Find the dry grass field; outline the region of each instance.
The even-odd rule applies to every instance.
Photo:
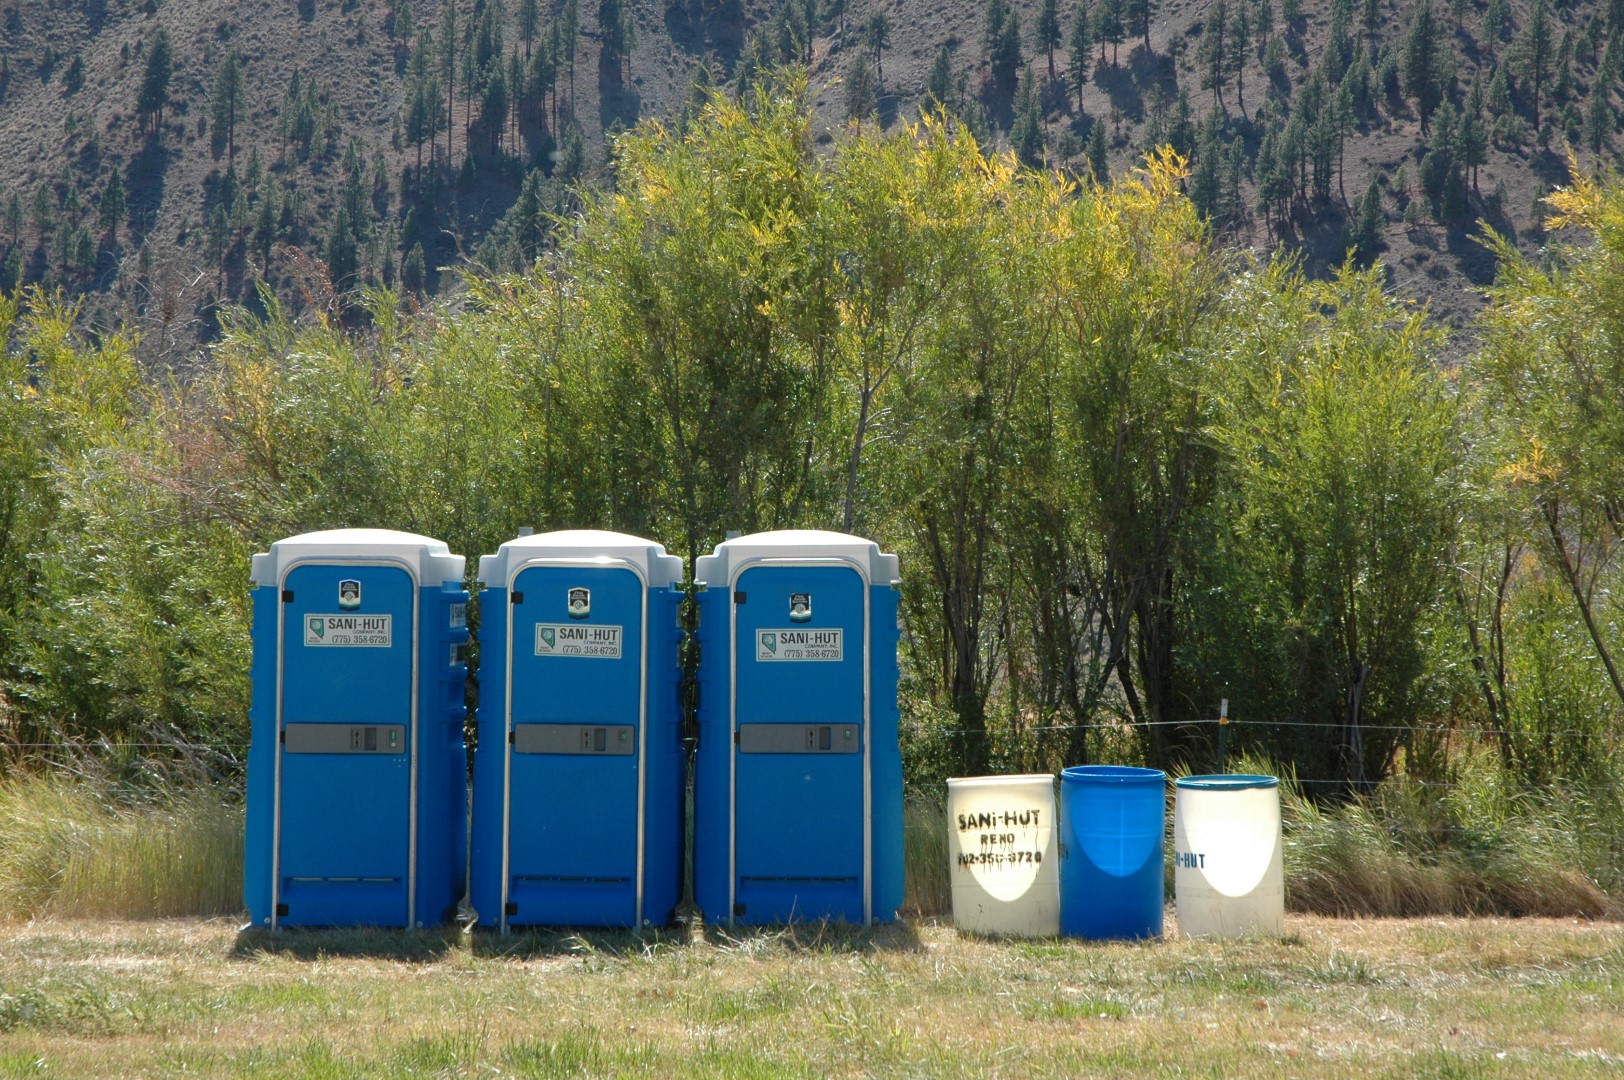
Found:
[[[995,941],[963,937],[946,922],[926,921],[863,932],[834,927],[645,936],[611,932],[502,937],[458,933],[310,932],[240,935],[229,920],[0,923],[0,1076],[657,1076],[661,1077],[1231,1075],[1324,1076],[1604,1076],[1624,1071],[1624,925],[1607,921],[1479,919],[1341,920],[1291,914],[1285,939],[1219,943],[1177,939],[1169,914],[1169,940],[1139,944]]]

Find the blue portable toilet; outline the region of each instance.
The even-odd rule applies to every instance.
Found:
[[[465,560],[434,539],[385,529],[342,529],[292,536],[253,556],[252,697],[246,823],[245,900],[253,925],[266,927],[367,925],[413,927],[441,924],[453,918],[466,885],[467,762],[463,737],[467,594],[462,582]]]
[[[694,849],[696,902],[710,922],[758,924],[827,918],[860,924],[893,921],[903,898],[902,777],[898,737],[898,560],[863,538],[826,531],[779,531],[729,539],[697,562],[695,578],[699,587],[699,746],[696,760]]]
[[[669,923],[680,897],[682,838],[682,754],[678,692],[682,561],[654,542],[614,532],[578,530],[519,537],[480,561],[480,698],[474,772],[471,900],[480,925],[625,926]]]

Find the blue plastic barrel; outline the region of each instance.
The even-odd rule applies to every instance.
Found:
[[[1065,768],[1061,775],[1060,810],[1060,930],[1063,935],[1099,939],[1159,937],[1163,933],[1165,773],[1154,769],[1118,766],[1089,765]]]

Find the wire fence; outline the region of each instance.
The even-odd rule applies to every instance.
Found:
[[[1497,748],[1527,742],[1549,752],[1554,742],[1581,746],[1585,757],[1595,760],[1598,743],[1613,759],[1624,746],[1624,730],[1542,729],[1462,724],[1355,724],[1312,720],[1246,721],[1235,719],[1147,721],[1115,718],[1103,721],[1029,724],[997,722],[986,728],[914,726],[904,737],[905,770],[918,794],[928,794],[935,778],[920,782],[916,762],[908,762],[909,743],[985,740],[1002,752],[993,759],[1029,763],[1059,752],[1050,740],[1079,733],[1118,736],[1148,729],[1180,729],[1206,735],[1216,743],[1220,730],[1227,730],[1229,762],[1218,763],[1218,771],[1232,771],[1234,760],[1242,755],[1267,758],[1269,737],[1282,731],[1323,731],[1343,740],[1352,733],[1384,733],[1463,744],[1493,742]],[[0,737],[0,766],[7,772],[32,769],[103,778],[119,770],[143,772],[174,779],[202,779],[240,789],[245,773],[247,746],[229,740],[201,742],[174,728],[130,740],[115,737],[18,740]],[[1288,768],[1282,778],[1289,785],[1306,791],[1372,795],[1379,791],[1420,790],[1439,792],[1484,787],[1481,775],[1464,780],[1392,770],[1374,778],[1298,775]]]

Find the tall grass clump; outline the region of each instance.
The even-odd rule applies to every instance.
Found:
[[[942,915],[951,911],[951,889],[947,851],[946,812],[945,794],[940,784],[929,788],[917,787],[908,790],[904,808],[904,891],[903,914],[914,917]]]
[[[102,779],[49,772],[18,774],[0,781],[0,918],[67,917],[149,917],[226,914],[242,910],[243,823],[241,808],[225,802],[213,787],[193,785],[155,792],[133,793]]]
[[[1596,834],[1617,835],[1604,806],[1578,792],[1533,792],[1513,786],[1486,751],[1461,749],[1448,783],[1422,784],[1400,773],[1389,777],[1370,794],[1327,805],[1310,800],[1290,776],[1282,778],[1281,789],[1288,902],[1293,909],[1324,914],[1378,916],[1475,915],[1616,917],[1624,914],[1624,894]]]

